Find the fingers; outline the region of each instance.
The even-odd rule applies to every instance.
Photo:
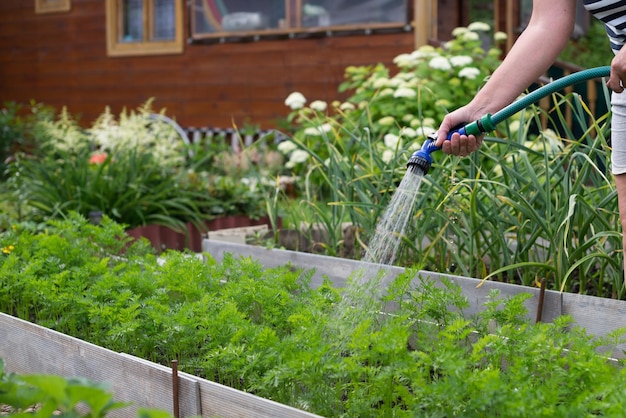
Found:
[[[620,79],[615,73],[611,73],[611,75],[609,79],[606,84],[608,88],[612,90],[613,92],[620,93],[624,90],[623,83]]]
[[[460,156],[466,156],[476,151],[481,145],[483,140],[483,136],[465,135],[461,135],[458,133],[454,133],[449,140],[444,141],[441,146],[444,153]]]
[[[446,121],[444,120],[441,125],[437,132],[437,139],[434,144],[438,147],[443,147],[446,142],[450,142],[447,139],[448,132],[450,131],[450,127],[446,126]]]
[[[624,87],[626,79],[626,51],[619,51],[614,57],[611,62],[610,73],[609,79],[606,83],[609,88],[616,93],[620,93],[624,91]]]

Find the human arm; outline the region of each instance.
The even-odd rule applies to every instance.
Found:
[[[476,95],[468,104],[452,112],[445,117],[438,131],[436,145],[442,147],[443,152],[456,155],[468,155],[479,147],[482,140],[473,135],[466,136],[455,133],[448,142],[447,135],[454,127],[474,121],[487,114],[493,114],[511,103],[552,65],[566,44],[574,28],[576,5],[576,0],[534,0],[532,13],[528,26],[517,40],[503,61]],[[624,60],[624,68],[626,71],[626,54]]]

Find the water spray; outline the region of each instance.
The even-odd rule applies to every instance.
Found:
[[[544,97],[554,93],[564,88],[578,83],[596,78],[606,77],[610,75],[610,66],[599,67],[583,70],[563,77],[537,89],[492,115],[490,114],[485,115],[478,120],[460,127],[451,131],[447,136],[447,140],[450,140],[452,135],[457,132],[463,135],[480,135],[485,133],[494,131],[497,124],[505,120]],[[428,172],[432,163],[431,153],[442,148],[435,145],[436,139],[436,134],[430,134],[427,138],[420,150],[413,153],[407,163],[407,168],[410,173],[426,175]]]

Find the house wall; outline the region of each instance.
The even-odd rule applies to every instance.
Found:
[[[89,125],[108,105],[115,114],[124,108],[133,109],[153,97],[155,110],[166,109],[167,116],[173,117],[183,126],[205,126],[227,128],[252,123],[263,129],[275,127],[278,120],[288,114],[283,100],[295,89],[311,100],[319,99],[329,101],[340,98],[337,90],[347,66],[372,64],[380,62],[390,65],[394,57],[414,49],[413,32],[300,39],[264,40],[257,42],[202,44],[186,44],[183,54],[133,57],[106,57],[105,1],[101,0],[72,0],[70,13],[36,14],[33,0],[1,0],[0,5],[0,100],[5,101],[27,102],[33,100],[59,108],[66,106],[71,114],[80,115],[80,124]],[[457,25],[457,8],[442,8],[455,12],[455,19],[438,18],[450,27]],[[189,15],[185,8],[185,39],[189,34]],[[440,3],[453,3],[445,0]]]

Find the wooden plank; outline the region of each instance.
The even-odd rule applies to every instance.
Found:
[[[309,270],[316,270],[311,282],[314,287],[320,285],[325,277],[329,278],[336,287],[344,287],[347,279],[353,272],[362,269],[380,268],[387,272],[382,284],[387,283],[405,270],[398,267],[373,265],[353,260],[282,250],[205,239],[202,244],[203,250],[220,262],[228,252],[237,256],[252,257],[268,268],[290,264]],[[542,318],[542,322],[550,322],[562,315],[568,315],[572,317],[574,324],[582,328],[591,336],[603,337],[623,329],[626,323],[626,301],[546,290],[544,297]],[[420,271],[417,275],[432,280],[440,286],[444,278],[459,286],[471,306],[463,312],[467,315],[473,315],[482,311],[491,291],[496,289],[502,298],[508,298],[523,292],[533,296],[525,302],[529,320],[534,321],[537,317],[540,289],[537,288],[477,279],[425,271]],[[615,358],[626,358],[626,343],[621,341],[610,354]],[[599,352],[605,352],[608,347],[600,347]],[[619,339],[623,341],[623,335],[618,335]]]
[[[154,408],[173,412],[172,372],[170,368],[123,353],[118,353],[28,322],[0,312],[0,356],[5,362],[6,372],[24,374],[52,374],[67,377],[84,377],[96,382],[109,384],[115,401],[133,404],[115,411],[111,416],[135,418],[139,408]],[[318,416],[179,371],[178,378],[180,417],[191,417],[195,416],[230,418],[246,417],[267,418],[277,417],[314,418]]]
[[[269,418],[278,417],[301,418],[312,418],[320,416],[287,406],[237,390],[208,381],[203,380],[199,382],[200,386],[202,407],[203,416],[210,417],[233,418]]]
[[[67,377],[83,377],[96,382],[108,384],[117,402],[131,402],[132,405],[115,412],[114,417],[136,417],[138,408],[156,408],[172,412],[172,386],[171,369],[130,356],[121,354],[28,322],[0,313],[0,358],[4,359],[6,371],[22,374],[51,374]],[[195,416],[200,415],[197,378],[179,375],[179,391],[181,416]]]
[[[216,260],[221,261],[228,252],[237,256],[249,256],[257,260],[265,267],[271,267],[282,266],[288,263],[309,270],[315,270],[311,280],[312,287],[316,287],[322,284],[325,277],[331,280],[336,288],[345,287],[347,280],[354,272],[363,271],[371,273],[372,270],[384,272],[382,285],[386,286],[398,275],[404,272],[404,268],[369,263],[339,258],[286,250],[268,249],[257,246],[224,242],[205,239],[202,245],[203,252],[211,254]],[[468,298],[469,306],[463,313],[469,316],[482,312],[492,290],[498,290],[502,298],[511,297],[522,292],[531,294],[532,298],[525,301],[529,319],[535,320],[539,301],[539,289],[528,287],[490,281],[486,281],[479,287],[481,280],[459,276],[448,275],[425,271],[418,271],[416,281],[421,277],[432,280],[437,286],[443,286],[443,281],[448,280],[462,288],[462,294]],[[561,314],[561,293],[552,291],[546,291],[543,306],[542,321],[549,322]]]

